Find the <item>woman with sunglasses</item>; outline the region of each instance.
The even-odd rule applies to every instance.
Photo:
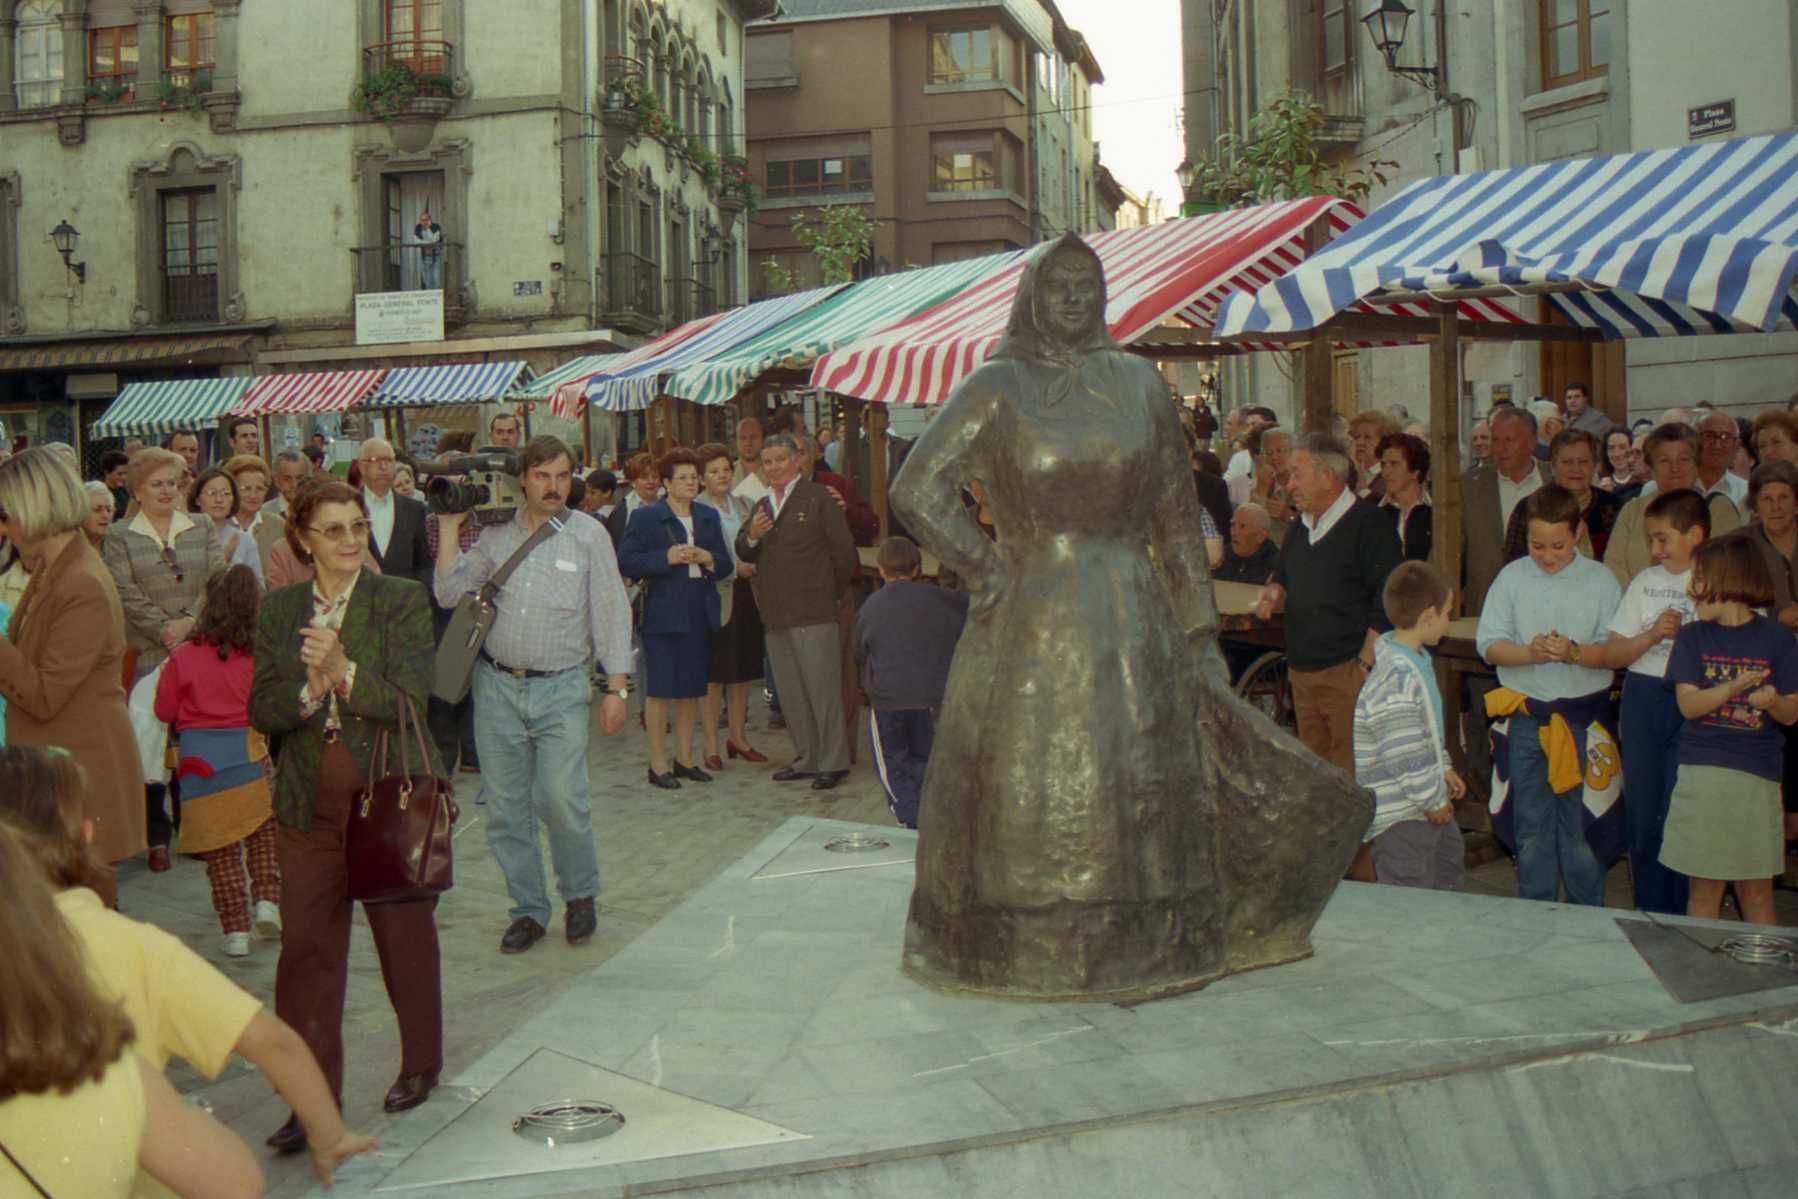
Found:
[[[307,1041],[341,1107],[344,1066],[342,1022],[348,975],[353,902],[346,894],[345,836],[353,793],[366,785],[376,734],[384,729],[396,741],[399,699],[408,697],[422,717],[430,688],[434,641],[429,595],[419,582],[364,569],[370,525],[362,493],[334,479],[298,491],[284,533],[292,551],[316,571],[312,581],[272,590],[260,605],[249,708],[250,722],[262,733],[281,736],[274,790],[282,939],[275,983],[275,1012]],[[401,1037],[400,1075],[385,1097],[384,1110],[397,1113],[423,1103],[437,1084],[442,1060],[441,963],[433,899],[363,904]],[[282,1154],[305,1148],[306,1132],[293,1117],[267,1141]],[[427,741],[428,762],[410,768],[442,776],[435,750]]]
[[[125,617],[126,646],[137,655],[131,685],[147,677],[163,663],[171,649],[189,638],[200,613],[207,579],[225,566],[223,547],[211,522],[188,515],[181,483],[186,461],[173,451],[146,447],[133,455],[127,467],[126,485],[137,505],[137,515],[108,529],[100,550],[112,577]],[[169,848],[179,817],[179,802],[166,802],[166,787],[159,781],[146,786],[150,870],[161,871],[171,867]]]

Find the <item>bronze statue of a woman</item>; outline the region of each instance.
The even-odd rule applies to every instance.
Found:
[[[893,484],[890,499],[906,525],[975,592],[952,670],[923,794],[917,872],[905,943],[904,969],[933,985],[1024,998],[1141,998],[1193,988],[1229,972],[1307,955],[1308,933],[1370,822],[1371,797],[1232,695],[1217,640],[1216,610],[1183,436],[1160,375],[1112,341],[1104,325],[1105,285],[1098,256],[1071,234],[1040,253],[1023,274],[1006,337],[992,359],[963,381],[922,435]],[[960,500],[961,487],[982,482],[997,538],[984,537]]]

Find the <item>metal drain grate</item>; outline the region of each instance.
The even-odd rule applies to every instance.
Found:
[[[512,1128],[515,1134],[534,1143],[541,1142],[547,1147],[595,1141],[609,1136],[621,1129],[626,1121],[622,1113],[609,1105],[595,1101],[564,1100],[537,1106],[514,1118]]]
[[[888,848],[891,843],[884,839],[862,833],[853,833],[829,839],[823,847],[828,851],[840,853],[851,853],[876,851]]]
[[[1798,944],[1785,938],[1759,933],[1746,933],[1732,936],[1719,944],[1715,951],[1742,963],[1760,965],[1774,965],[1791,967],[1798,964]]]

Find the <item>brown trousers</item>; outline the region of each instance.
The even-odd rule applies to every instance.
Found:
[[[1353,745],[1353,720],[1356,701],[1365,677],[1356,658],[1352,658],[1342,663],[1317,671],[1290,670],[1289,674],[1300,740],[1317,755],[1353,776],[1355,772]],[[1375,881],[1370,845],[1363,844],[1345,876],[1358,881]]]
[[[342,1020],[347,983],[353,902],[345,896],[348,875],[343,843],[352,794],[365,783],[346,747],[339,743],[325,746],[310,830],[280,827],[278,848],[282,883],[280,902],[283,930],[275,986],[276,1014],[298,1032],[315,1056],[341,1107],[343,1076]],[[398,1018],[402,1047],[401,1074],[411,1076],[438,1070],[442,1059],[441,961],[434,915],[436,899],[364,905],[389,999]]]

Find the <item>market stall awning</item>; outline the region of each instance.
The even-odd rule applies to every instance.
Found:
[[[714,358],[690,364],[673,372],[664,385],[663,392],[704,405],[724,404],[763,373],[773,368],[806,369],[822,354],[919,313],[1022,258],[1024,251],[1010,251],[977,258],[870,278],[849,287],[837,295]]]
[[[311,414],[340,412],[354,406],[366,397],[387,372],[385,367],[360,371],[278,374],[259,377],[244,397],[239,410],[248,415],[262,415],[270,413]]]
[[[388,372],[364,403],[371,408],[498,402],[509,394],[529,368],[523,360],[394,368]]]
[[[1175,317],[1203,329],[1213,325],[1220,300],[1232,292],[1253,289],[1283,274],[1304,259],[1307,229],[1315,222],[1325,221],[1331,234],[1341,233],[1362,216],[1353,203],[1330,197],[1313,197],[1097,234],[1085,239],[1104,264],[1108,297],[1106,321],[1115,340],[1127,344]],[[1045,251],[1045,246],[1030,250],[1003,269],[930,310],[821,356],[812,371],[812,385],[888,404],[934,404],[945,400],[955,385],[989,357],[1001,340],[1028,256]],[[1519,319],[1499,305],[1488,305],[1469,316],[1514,321]],[[1410,310],[1425,314],[1427,305]]]
[[[157,436],[183,429],[197,430],[211,424],[238,405],[254,380],[249,376],[128,383],[92,427],[91,436],[98,438],[130,436]]]
[[[599,372],[623,357],[623,352],[597,355],[582,355],[536,377],[516,390],[518,396],[531,399],[541,399],[553,395],[558,388],[567,383],[584,380]]]
[[[620,354],[601,356],[604,360],[598,369],[575,373],[557,383],[550,392],[552,413],[565,419],[575,419],[587,405],[586,387],[589,380],[601,373],[625,370],[634,365],[657,357],[722,320],[729,313],[721,311],[682,324],[637,348]]]
[[[707,318],[710,324],[661,352],[646,355],[647,346],[631,353],[625,361],[589,379],[584,392],[588,402],[607,411],[630,411],[648,407],[662,391],[661,377],[681,367],[717,358],[744,342],[808,310],[842,290],[845,285],[835,284],[763,300]]]
[[[1408,293],[1457,298],[1473,293],[1541,293],[1570,320],[1610,338],[1792,329],[1798,308],[1791,290],[1798,267],[1798,134],[1785,133],[1621,155],[1550,162],[1514,169],[1423,179],[1406,188],[1303,265],[1249,295],[1232,297],[1223,309],[1216,333],[1242,336],[1314,328],[1355,304]]]
[[[144,335],[116,338],[69,337],[62,339],[51,337],[18,338],[0,345],[0,371],[46,370],[69,367],[96,367],[135,364],[182,364],[196,361],[247,360],[252,333],[240,332],[193,335],[158,336]]]

